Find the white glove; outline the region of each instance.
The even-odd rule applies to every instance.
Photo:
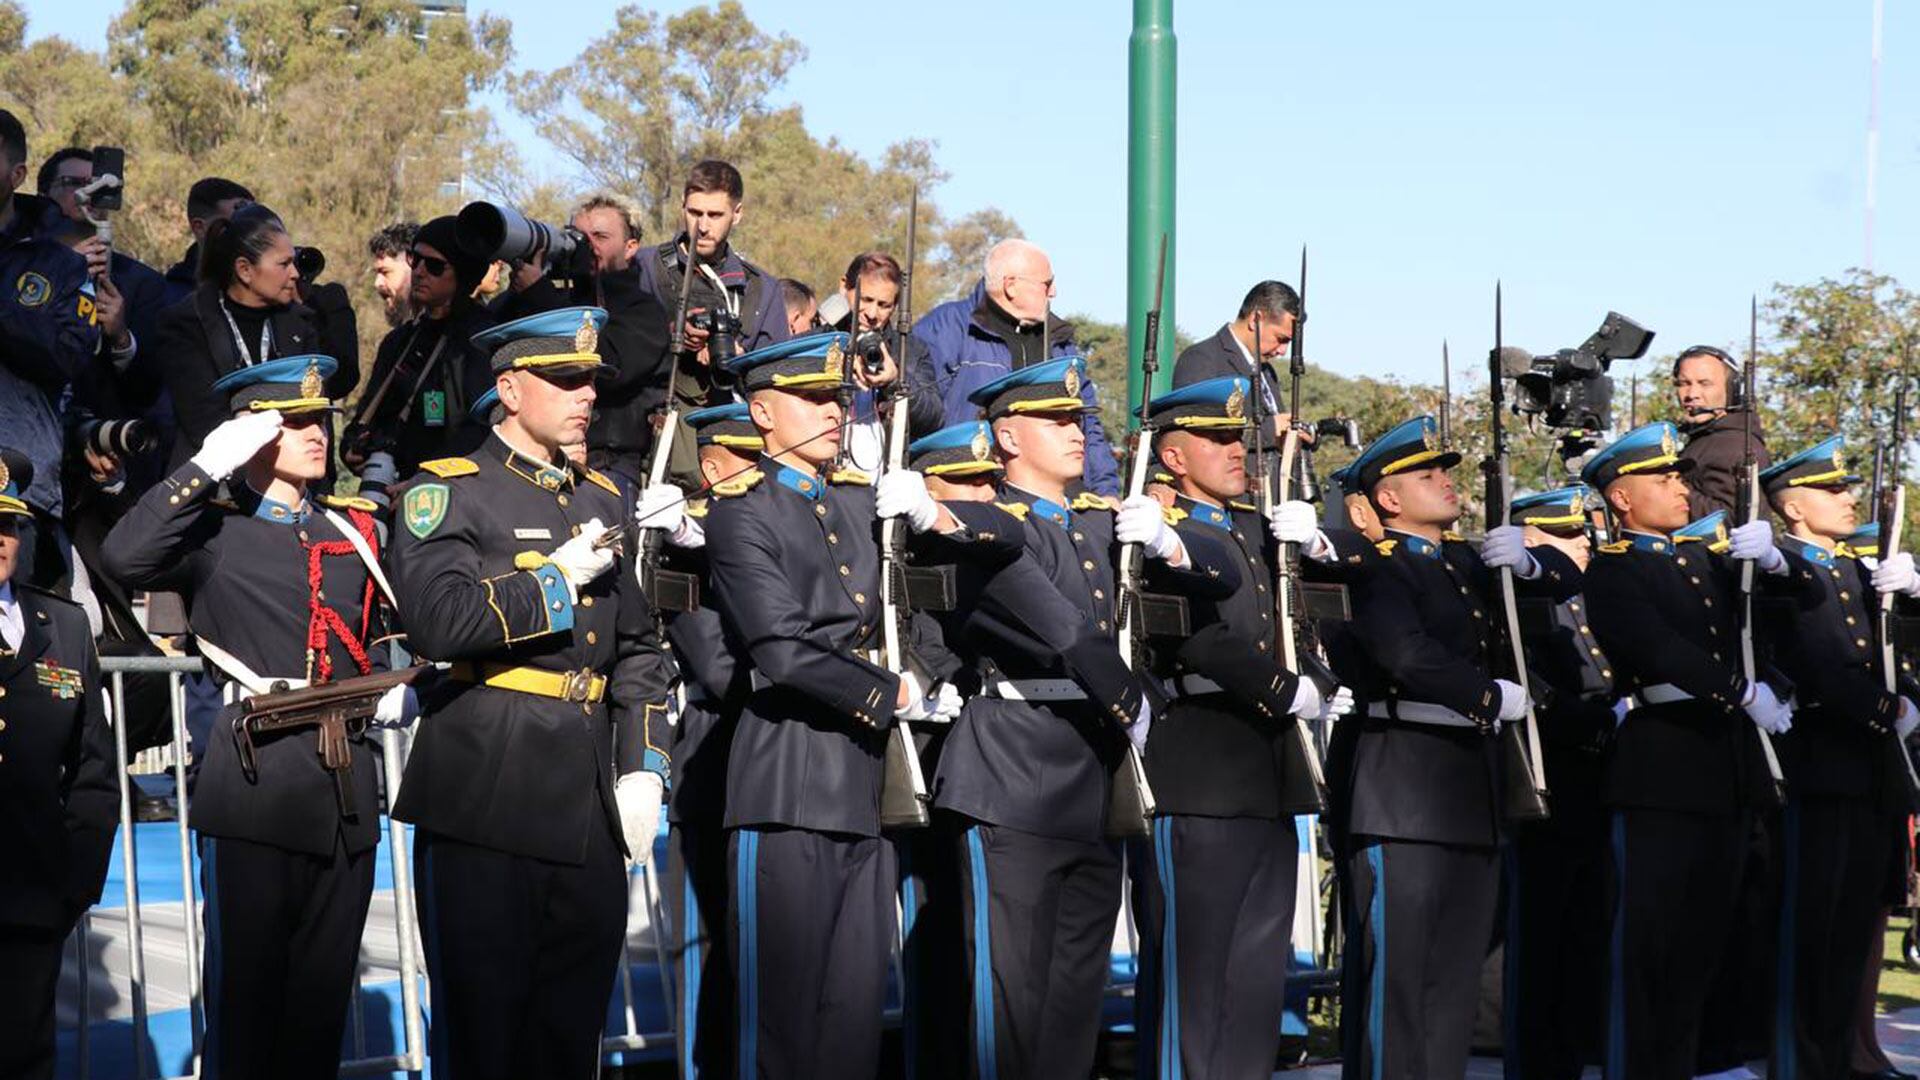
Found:
[[[1920,724],[1920,708],[1917,708],[1911,699],[1901,696],[1898,716],[1895,723],[1895,732],[1901,741],[1906,740]]]
[[[391,688],[385,692],[377,704],[372,720],[375,727],[403,729],[410,725],[419,715],[417,695],[412,686],[403,684]]]
[[[1632,707],[1628,699],[1622,698],[1615,702],[1612,708],[1617,728],[1622,724]]]
[[[635,511],[635,519],[640,528],[661,530],[671,545],[684,548],[698,548],[704,546],[704,528],[698,521],[686,516],[686,496],[684,491],[676,485],[664,482],[646,487],[638,498]]]
[[[1529,696],[1518,684],[1504,679],[1495,679],[1500,695],[1500,705],[1497,719],[1502,722],[1515,722],[1523,719],[1530,704]]]
[[[1916,573],[1913,557],[1908,552],[1901,552],[1880,561],[1871,570],[1871,581],[1876,591],[1882,594],[1903,593],[1910,596],[1920,595],[1920,573]]]
[[[1526,549],[1523,526],[1503,525],[1488,530],[1482,543],[1480,553],[1483,563],[1491,569],[1509,569],[1518,577],[1529,580],[1539,573],[1538,563]]]
[[[1288,710],[1290,714],[1302,720],[1313,720],[1319,718],[1324,710],[1326,703],[1313,679],[1303,676],[1298,681],[1295,694]]]
[[[1757,727],[1772,734],[1784,734],[1791,730],[1792,710],[1779,699],[1771,687],[1763,682],[1756,681],[1751,685],[1743,707]]]
[[[937,684],[930,698],[933,703],[933,715],[931,719],[936,722],[950,723],[959,716],[964,705],[964,699],[958,690],[951,683],[943,681]]]
[[[1762,519],[1734,527],[1729,533],[1729,553],[1733,558],[1755,560],[1758,569],[1769,574],[1777,573],[1785,569],[1785,560],[1775,546],[1772,523]]]
[[[1337,719],[1351,714],[1355,707],[1355,699],[1353,691],[1348,686],[1339,685],[1331,695],[1324,700],[1323,716],[1328,719]]]
[[[1152,722],[1151,707],[1149,702],[1143,698],[1135,721],[1125,729],[1126,736],[1137,753],[1144,756]]]
[[[906,672],[899,675],[901,684],[908,689],[908,703],[904,706],[897,707],[894,714],[897,718],[909,721],[925,721],[933,718],[937,707],[937,702],[929,697],[922,689],[918,680],[912,673]]]
[[[661,818],[665,785],[659,774],[644,769],[620,776],[617,780],[614,793],[623,836],[629,853],[629,861],[636,866],[650,862]]]
[[[910,469],[885,472],[876,483],[876,515],[882,518],[905,517],[914,533],[923,533],[934,527],[939,518],[939,506],[928,491],[924,476]]]
[[[596,516],[581,527],[581,532],[568,540],[549,555],[549,560],[561,570],[572,591],[576,591],[610,569],[616,561],[615,548],[594,549],[594,542],[607,528]]]
[[[278,437],[283,425],[283,415],[277,410],[245,414],[225,421],[208,434],[190,461],[216,481],[225,479]]]
[[[1162,505],[1150,495],[1141,494],[1130,497],[1123,502],[1116,516],[1115,535],[1121,543],[1140,543],[1148,557],[1177,564],[1183,563],[1184,548],[1173,528],[1166,523]]]

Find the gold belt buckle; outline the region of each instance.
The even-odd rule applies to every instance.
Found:
[[[563,699],[569,702],[584,703],[590,701],[593,673],[585,669],[566,673]]]

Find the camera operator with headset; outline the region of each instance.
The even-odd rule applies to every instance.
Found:
[[[1679,426],[1688,439],[1679,456],[1695,463],[1688,481],[1690,512],[1695,521],[1719,509],[1733,513],[1746,444],[1748,426],[1741,414],[1749,406],[1743,399],[1742,367],[1725,351],[1710,345],[1694,345],[1682,351],[1673,363],[1672,378],[1675,399],[1685,418]],[[1762,470],[1771,464],[1757,412],[1750,425],[1755,459]]]
[[[342,436],[341,456],[347,467],[362,476],[361,495],[383,502],[383,479],[412,476],[422,461],[464,455],[481,445],[488,428],[470,417],[472,402],[492,384],[486,355],[472,346],[472,336],[494,325],[493,315],[472,298],[488,262],[460,247],[456,218],[448,214],[422,224],[404,255],[412,273],[407,302],[415,317],[389,332],[381,342],[368,379],[367,388]]]

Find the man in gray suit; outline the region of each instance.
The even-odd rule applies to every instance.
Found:
[[[1287,354],[1299,323],[1303,320],[1300,297],[1294,288],[1282,282],[1269,280],[1258,283],[1247,293],[1234,320],[1222,326],[1217,333],[1184,349],[1177,359],[1172,379],[1175,388],[1214,378],[1232,376],[1247,378],[1266,396],[1261,408],[1275,418],[1274,435],[1283,434],[1291,419],[1281,408],[1286,399],[1283,383],[1271,364]],[[1259,341],[1255,340],[1255,317],[1259,320]]]

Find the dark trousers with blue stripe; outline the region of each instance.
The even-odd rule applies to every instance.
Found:
[[[1048,837],[984,823],[968,825],[960,854],[969,981],[973,1075],[981,1080],[1012,1080],[1086,1077],[1092,1072],[1122,885],[1119,845]]]
[[[962,887],[956,851],[961,839],[951,819],[941,814],[931,827],[907,831],[897,839],[902,911],[904,916],[902,966],[905,983],[902,1028],[904,1058],[908,1080],[957,1080],[966,1076],[970,1042],[964,1018],[967,1014],[967,985],[961,974],[965,969],[966,949],[962,928]]]
[[[818,833],[803,829],[736,829],[730,837],[729,925],[737,979],[736,1062],[742,1079],[836,1077],[860,1080],[877,1074],[890,959],[895,937],[896,861],[891,843],[880,838]]]
[[[58,979],[61,970],[66,932],[40,927],[0,925],[0,1076],[16,1080],[51,1080],[55,1076],[56,1054],[55,1002]]]
[[[1608,1080],[1686,1080],[1695,1075],[1702,1019],[1742,883],[1749,823],[1745,817],[1705,815],[1654,809],[1617,810],[1611,823],[1612,871],[1609,892],[1613,915],[1609,952],[1608,1025],[1604,1072]]]
[[[1442,1080],[1465,1076],[1479,996],[1479,976],[1491,941],[1499,888],[1499,860],[1493,848],[1458,846],[1356,835],[1348,859],[1352,899],[1344,964],[1359,965],[1355,999],[1343,1002],[1343,1077],[1347,1080]]]
[[[727,952],[726,913],[729,871],[726,831],[716,825],[676,824],[672,827],[671,860],[680,885],[675,906],[679,936],[676,971],[681,1006],[678,1017],[677,1056],[682,1080],[723,1080],[731,1075],[733,1042],[733,968]]]
[[[1505,972],[1503,995],[1503,1067],[1506,1080],[1577,1080],[1586,1062],[1597,1060],[1602,1043],[1606,1003],[1608,904],[1607,817],[1597,813],[1564,813],[1557,799],[1553,818],[1523,826],[1508,846]]]
[[[1696,1075],[1712,1074],[1765,1058],[1769,1054],[1778,956],[1781,855],[1778,842],[1779,814],[1751,814],[1734,913],[1721,932],[1725,938],[1719,965],[1707,997],[1695,1067]]]
[[[1793,801],[1783,814],[1781,839],[1784,862],[1773,1045],[1768,1076],[1781,1080],[1848,1080],[1851,1074],[1849,1057],[1859,990],[1878,940],[1887,847],[1895,821],[1866,802],[1810,797]]]
[[[628,889],[623,853],[604,816],[592,815],[583,863],[565,864],[516,855],[416,830],[416,882],[431,989],[430,1048],[434,1077],[462,1080],[593,1077],[625,930]]]
[[[1273,1073],[1280,1040],[1300,846],[1293,819],[1217,818],[1177,815],[1155,819],[1150,839],[1130,843],[1128,865],[1133,884],[1133,914],[1139,938],[1134,1022],[1139,1039],[1138,1076],[1160,1080],[1266,1078]]]
[[[202,836],[200,842],[205,909],[204,988],[207,1027],[202,1075],[208,1078],[331,1078],[337,1075],[364,925],[372,892],[377,848],[349,856],[340,842],[328,858],[243,840]]]

